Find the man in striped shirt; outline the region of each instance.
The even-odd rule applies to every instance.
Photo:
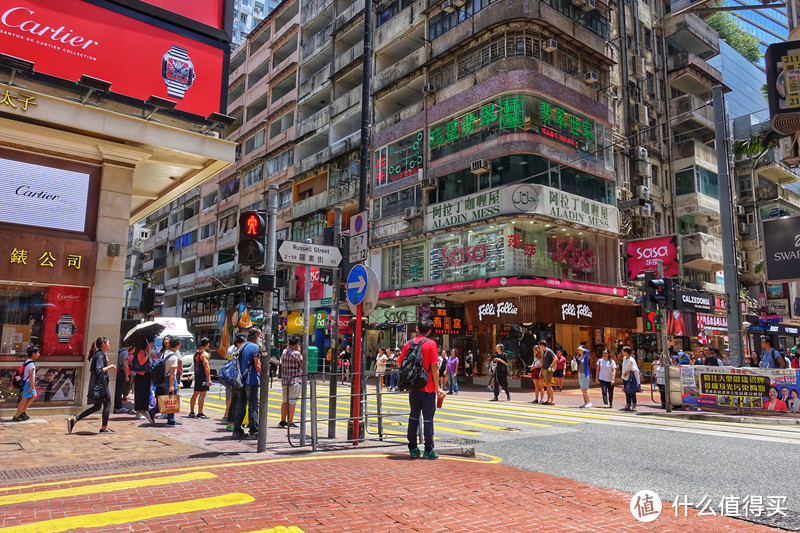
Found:
[[[283,395],[283,401],[281,407],[281,421],[278,427],[298,427],[293,422],[295,407],[297,400],[302,395],[302,387],[303,357],[299,350],[299,339],[296,335],[289,338],[289,344],[287,348],[283,353],[280,360]]]

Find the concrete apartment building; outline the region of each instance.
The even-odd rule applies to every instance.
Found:
[[[247,275],[237,263],[238,217],[241,210],[265,208],[268,186],[274,183],[282,187],[278,217],[279,224],[287,229],[291,213],[291,178],[293,174],[299,40],[299,2],[286,0],[279,5],[253,29],[246,42],[232,52],[228,92],[228,114],[236,119],[226,130],[226,139],[237,143],[237,156],[235,164],[147,218],[144,228],[146,239],[139,241],[141,263],[132,260],[131,275],[150,279],[152,285],[165,289],[163,315],[189,318],[193,326],[211,326],[209,314],[235,308],[241,301],[254,306],[260,305],[261,295],[244,285]],[[221,329],[215,322],[208,333]]]

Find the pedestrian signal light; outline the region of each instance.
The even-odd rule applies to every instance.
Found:
[[[239,258],[239,263],[244,266],[257,267],[263,266],[264,262],[264,245],[266,233],[266,224],[263,216],[255,211],[245,211],[240,214],[239,221],[239,241],[237,247]]]

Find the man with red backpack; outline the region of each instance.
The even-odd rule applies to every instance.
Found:
[[[433,420],[436,407],[437,395],[442,398],[447,394],[438,386],[439,376],[438,348],[435,341],[427,338],[433,328],[431,318],[420,318],[417,323],[417,335],[413,340],[406,343],[398,359],[400,370],[400,387],[409,391],[410,410],[407,435],[410,454],[411,458],[437,459],[438,455],[434,450],[434,431]],[[420,413],[423,417],[424,427],[424,454],[419,451],[417,437]],[[423,379],[427,372],[427,380]]]
[[[27,409],[33,402],[37,396],[35,385],[36,372],[35,361],[40,357],[40,350],[38,346],[30,345],[27,349],[27,359],[15,374],[14,378],[15,384],[19,381],[22,383],[20,397],[20,401],[15,415],[11,421],[24,421],[30,418],[26,413]],[[19,375],[19,380],[15,378]]]

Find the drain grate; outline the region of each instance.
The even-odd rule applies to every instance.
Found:
[[[509,432],[517,432],[522,431],[518,428],[508,427],[504,428],[499,429],[502,431]]]
[[[474,439],[460,438],[452,438],[450,439],[442,439],[436,442],[441,443],[459,445],[470,445],[479,444],[484,441]]]
[[[23,451],[21,444],[17,442],[9,442],[7,443],[0,443],[0,452],[6,452]]]

